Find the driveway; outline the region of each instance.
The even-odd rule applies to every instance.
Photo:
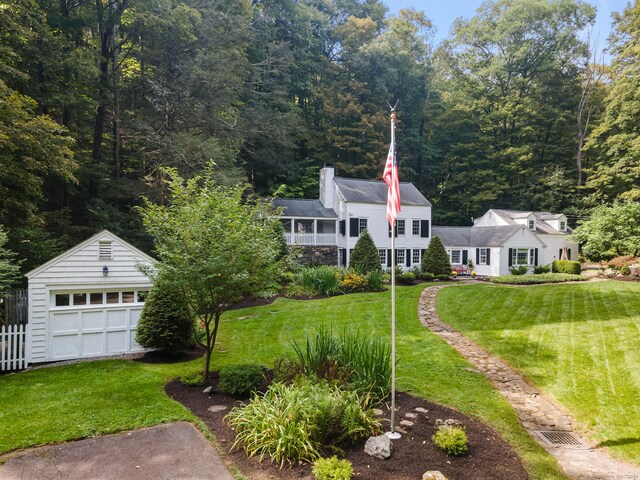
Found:
[[[203,480],[234,480],[214,448],[193,425],[184,421],[134,431],[92,438],[58,445],[42,447],[16,452],[0,457],[0,479],[5,480]]]

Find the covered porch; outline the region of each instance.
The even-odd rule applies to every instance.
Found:
[[[305,218],[281,218],[285,233],[286,240],[288,245],[319,246],[331,246],[337,244],[337,220],[333,219]]]

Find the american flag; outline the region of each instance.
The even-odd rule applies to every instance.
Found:
[[[396,155],[394,142],[392,141],[389,151],[383,175],[383,179],[388,186],[387,211],[387,218],[390,225],[392,227],[401,209],[400,191],[398,177],[398,165]]]

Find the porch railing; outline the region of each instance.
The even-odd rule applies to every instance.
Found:
[[[328,245],[326,246],[336,245],[336,234],[334,233],[325,234],[321,233],[307,233],[299,234],[285,233],[287,244],[292,245],[315,246],[321,246]]]

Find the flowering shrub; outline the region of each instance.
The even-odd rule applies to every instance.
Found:
[[[339,289],[344,293],[350,293],[362,291],[365,289],[366,285],[364,276],[358,274],[353,272],[347,272],[342,278],[339,284]]]
[[[457,270],[456,272],[455,270],[451,272],[451,275],[454,277],[458,276],[457,275]]]

